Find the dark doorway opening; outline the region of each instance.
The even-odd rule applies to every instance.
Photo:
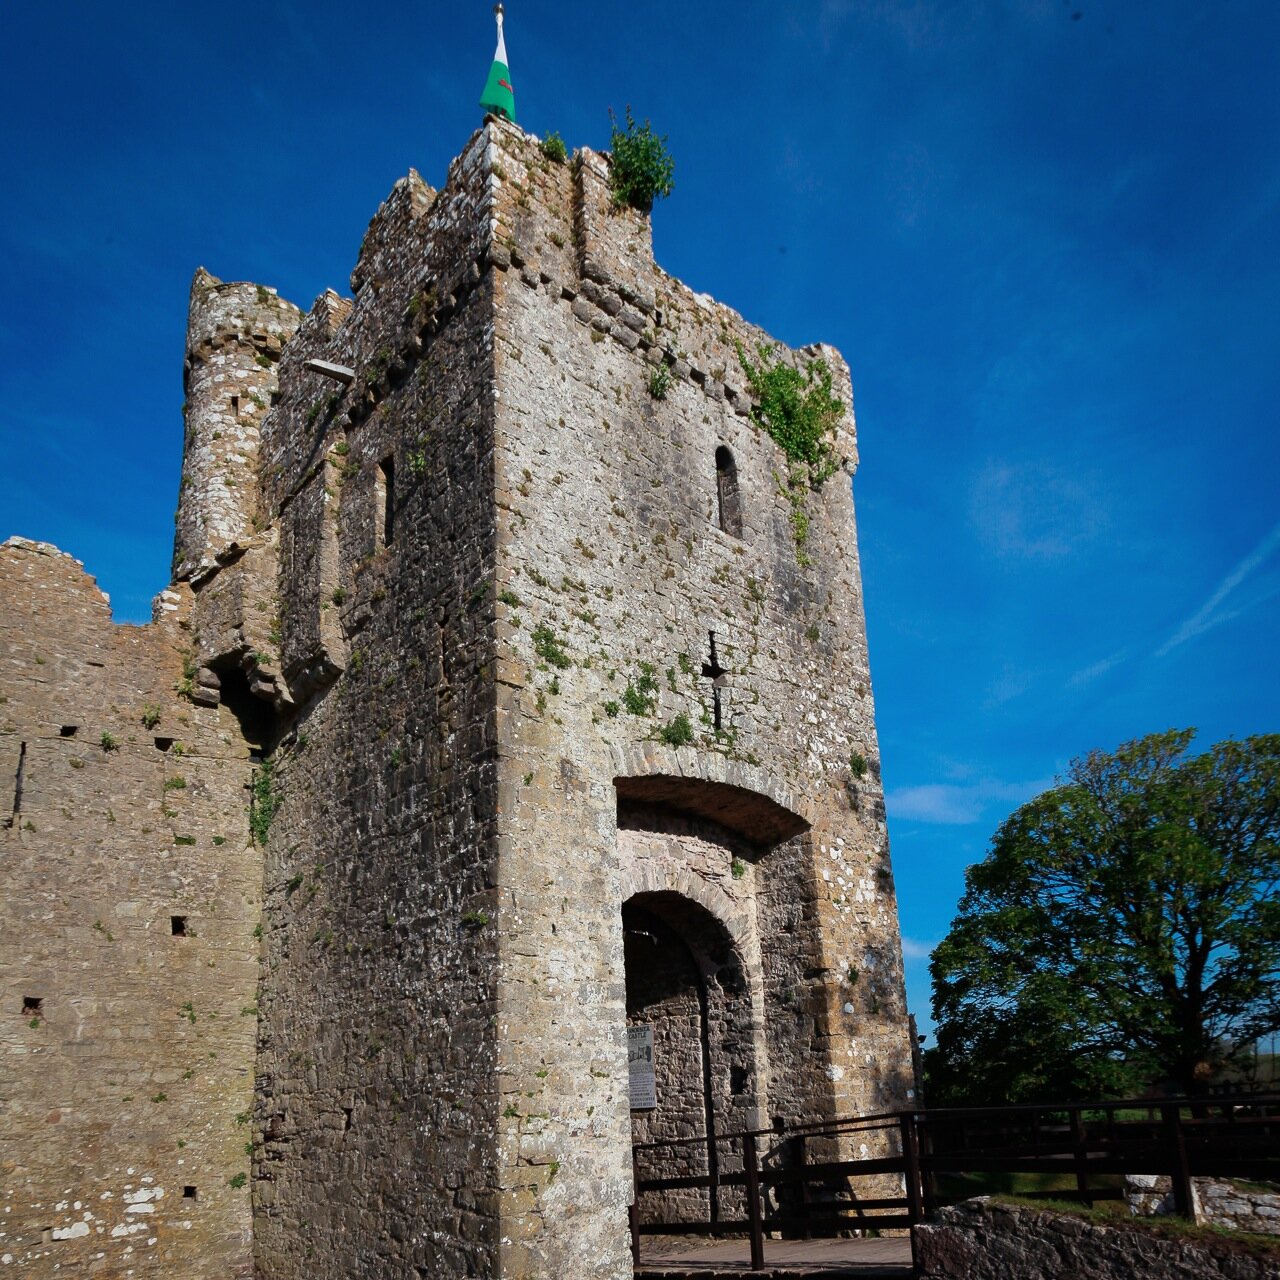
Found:
[[[246,674],[237,661],[231,660],[224,664],[215,664],[214,669],[219,679],[220,702],[236,717],[245,740],[250,746],[269,752],[279,732],[279,721],[272,704],[253,694]]]
[[[632,1132],[638,1176],[717,1175],[739,1167],[737,1146],[715,1141],[719,1135],[748,1127],[749,1106],[754,1100],[756,1072],[750,999],[743,965],[724,926],[703,908],[674,891],[634,895],[622,908],[628,1028],[643,1029],[652,1039],[655,1106],[632,1111]],[[647,1199],[644,1210],[655,1221],[701,1215],[713,1222],[735,1214],[740,1192],[702,1188],[679,1188]]]

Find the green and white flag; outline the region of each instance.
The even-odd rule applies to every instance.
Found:
[[[497,22],[497,46],[494,59],[480,103],[486,112],[501,116],[514,123],[516,119],[514,93],[508,64],[503,31],[503,4],[496,4],[494,9]]]

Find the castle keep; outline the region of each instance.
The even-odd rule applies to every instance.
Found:
[[[647,217],[611,207],[607,157],[586,150],[558,165],[514,125],[489,120],[434,191],[411,172],[370,223],[346,297],[326,292],[305,316],[268,288],[195,275],[186,359],[186,437],[172,580],[147,627],[113,626],[106,601],[78,564],[49,546],[13,538],[0,552],[0,839],[4,890],[0,914],[0,1261],[21,1273],[153,1277],[553,1277],[618,1280],[631,1274],[628,1229],[635,1143],[906,1106],[912,1081],[893,884],[886,841],[850,485],[857,452],[851,408],[839,428],[840,473],[805,498],[802,544],[780,449],[754,422],[736,343],[753,353],[766,335],[655,267]],[[654,1105],[629,1109],[627,1027],[652,1039]],[[815,347],[787,358],[826,360],[847,400],[847,370],[835,350]]]

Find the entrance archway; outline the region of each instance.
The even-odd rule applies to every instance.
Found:
[[[758,1081],[752,1008],[745,967],[725,926],[702,906],[676,892],[638,892],[622,906],[628,1028],[647,1030],[652,1042],[653,1104],[632,1110],[632,1133],[638,1177],[706,1175],[734,1156],[731,1148],[716,1142],[716,1136],[748,1128],[755,1114]],[[642,1221],[702,1216],[713,1221],[734,1210],[723,1192],[683,1188],[645,1198]]]

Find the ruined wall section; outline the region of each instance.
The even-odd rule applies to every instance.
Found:
[[[193,278],[189,308],[184,385],[185,445],[176,527],[173,571],[175,582],[202,578],[235,557],[246,541],[265,524],[258,503],[257,469],[260,428],[276,390],[276,367],[283,345],[297,328],[300,316],[296,308],[267,287],[246,283],[222,283],[201,267]]]
[[[246,823],[247,754],[236,721],[222,708],[199,708],[175,692],[189,654],[189,591],[164,592],[151,627],[112,626],[108,602],[76,561],[49,546],[13,538],[0,551],[0,851],[5,870],[0,906],[0,1191],[6,1211],[0,1223],[0,1255],[21,1274],[218,1278],[251,1275],[249,1165],[260,907],[260,861]]]
[[[808,543],[797,547],[781,452],[754,424],[734,340],[753,350],[767,335],[646,263],[648,224],[637,214],[608,208],[607,159],[582,152],[573,168],[554,164],[517,130],[502,128],[496,246],[499,542],[499,722],[502,753],[503,1018],[503,1175],[510,1192],[511,1275],[557,1274],[571,1257],[591,1257],[591,1275],[626,1274],[622,1226],[631,1178],[617,1158],[628,1150],[614,776],[662,774],[732,783],[771,797],[810,823],[790,859],[761,860],[757,887],[764,943],[784,901],[808,899],[803,942],[776,980],[795,1013],[772,1070],[800,1083],[783,1120],[882,1110],[907,1103],[911,1072],[896,911],[885,831],[849,478],[856,457],[851,412],[839,437],[847,469],[807,499]],[[717,526],[717,447],[733,450],[741,495],[742,537]],[[717,640],[723,725],[715,732],[713,680],[703,677],[712,632]],[[591,1233],[562,1210],[571,1202],[591,1209]],[[849,387],[846,365],[825,347],[838,386]]]
[[[483,133],[459,158],[438,198],[414,175],[399,183],[370,226],[356,272],[354,302],[333,324],[313,312],[281,359],[279,403],[264,430],[263,489],[281,532],[282,661],[298,710],[259,787],[274,809],[267,842],[265,951],[255,1163],[257,1264],[265,1278],[496,1276],[499,1229],[495,1149],[496,950],[494,872],[497,783],[491,626],[494,570],[492,284],[481,269],[492,197]],[[351,386],[328,382],[303,367],[313,357],[353,369]]]

